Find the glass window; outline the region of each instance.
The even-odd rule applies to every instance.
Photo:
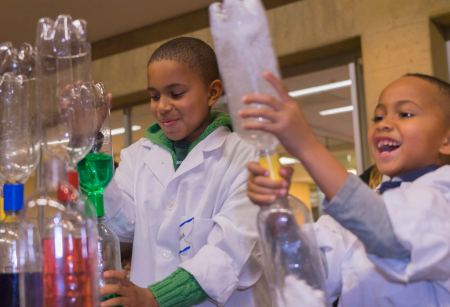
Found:
[[[348,65],[333,68],[287,78],[283,80],[291,94],[301,107],[306,119],[312,128],[318,139],[348,171],[356,174],[356,161],[353,128],[352,110],[349,69]],[[319,204],[323,199],[323,195],[299,161],[292,160],[290,154],[279,145],[278,151],[281,157],[281,163],[290,165],[294,168],[293,183],[290,193],[297,197],[310,206],[316,220],[319,215]]]
[[[145,138],[145,131],[147,127],[155,123],[156,121],[151,112],[150,107],[150,102],[144,104],[136,106],[132,108],[132,118],[133,142],[135,142],[142,138]]]
[[[124,134],[125,130],[123,124],[123,110],[119,110],[111,112],[111,124],[112,142],[114,158],[115,163],[119,163],[120,161],[120,152],[124,147]]]

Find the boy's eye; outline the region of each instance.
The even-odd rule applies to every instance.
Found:
[[[151,100],[158,101],[160,97],[159,95],[152,95],[150,96]]]
[[[181,98],[184,94],[184,92],[179,92],[181,93],[176,92],[178,93],[171,93],[171,96],[174,98]]]
[[[414,114],[406,112],[402,112],[401,114],[400,112],[400,118],[402,118],[413,117],[414,115]]]
[[[380,122],[383,118],[382,116],[376,116],[373,118],[373,122],[378,123],[376,122]]]

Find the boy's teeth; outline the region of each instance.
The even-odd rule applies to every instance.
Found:
[[[395,141],[391,141],[384,140],[380,141],[377,145],[378,149],[379,148],[383,146],[399,146],[401,145],[397,142]]]

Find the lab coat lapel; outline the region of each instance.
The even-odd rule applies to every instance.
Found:
[[[179,177],[200,165],[204,162],[204,152],[209,152],[221,147],[230,131],[227,127],[222,126],[218,128],[213,132],[209,135],[202,141],[195,146],[188,155],[175,173],[172,180]]]
[[[203,151],[203,145],[201,141],[197,146],[194,147],[185,159],[181,165],[180,165],[172,179],[172,180],[180,176],[181,176],[189,171],[202,164],[204,160]]]
[[[144,158],[144,162],[150,170],[166,189],[169,183],[175,172],[173,165],[173,159],[170,153],[165,149],[159,146],[152,143],[149,149],[151,149],[147,153]]]

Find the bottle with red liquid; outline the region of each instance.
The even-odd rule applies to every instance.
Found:
[[[21,275],[20,284],[21,307],[37,306],[26,302],[27,296],[32,295],[40,291],[42,295],[42,307],[98,307],[99,303],[98,293],[99,289],[98,270],[96,250],[97,240],[97,228],[93,220],[84,213],[85,205],[80,199],[77,191],[66,181],[67,175],[64,164],[59,159],[54,159],[45,163],[44,174],[45,185],[37,190],[31,198],[25,201],[21,217],[20,250],[22,272],[38,272],[42,274],[42,289],[30,286],[26,274]]]

